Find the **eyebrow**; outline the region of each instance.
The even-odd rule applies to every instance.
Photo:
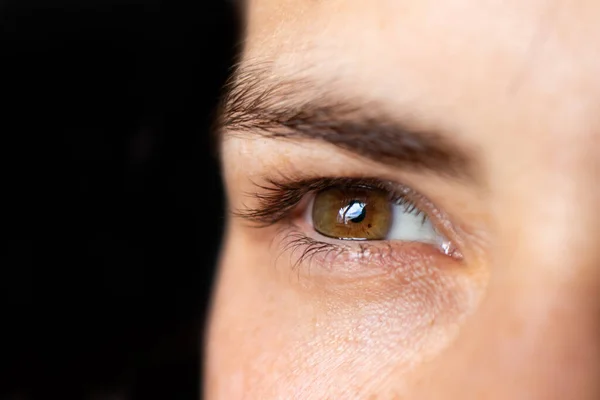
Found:
[[[285,79],[281,77],[271,78],[265,65],[240,66],[226,86],[226,90],[217,124],[217,131],[225,135],[245,135],[294,140],[308,139],[324,141],[352,153],[386,165],[420,171],[424,170],[461,180],[476,181],[472,151],[453,141],[450,133],[429,129],[420,129],[414,122],[404,121],[379,111],[383,108],[375,104],[323,93],[314,83],[304,79]]]

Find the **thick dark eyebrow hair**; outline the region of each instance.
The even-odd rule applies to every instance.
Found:
[[[383,164],[416,170],[422,170],[462,180],[477,181],[474,169],[473,152],[458,144],[452,142],[450,134],[434,130],[420,129],[414,124],[401,121],[377,110],[383,108],[372,104],[326,95],[311,82],[305,79],[269,78],[269,66],[261,64],[240,66],[227,85],[216,129],[222,135],[258,135],[263,137],[296,140],[303,139],[313,139],[325,141],[345,150]]]

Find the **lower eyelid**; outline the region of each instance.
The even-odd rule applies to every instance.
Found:
[[[312,276],[323,275],[342,277],[346,279],[364,278],[370,276],[394,273],[400,270],[419,268],[425,265],[430,267],[443,268],[450,265],[456,265],[460,260],[447,256],[429,244],[416,242],[366,241],[344,241],[323,237],[315,232],[305,232],[306,227],[292,225],[279,230],[275,243],[279,250],[276,255],[277,262],[289,262],[289,266],[300,273],[307,272]]]

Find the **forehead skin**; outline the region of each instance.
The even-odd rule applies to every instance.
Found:
[[[473,136],[490,135],[490,126],[503,134],[525,120],[537,122],[533,129],[550,135],[587,134],[589,130],[572,124],[576,122],[586,124],[595,123],[600,87],[596,72],[600,66],[599,47],[594,39],[600,37],[599,6],[597,2],[516,0],[502,1],[412,1],[384,0],[304,1],[250,0],[245,60],[273,62],[273,76],[307,77],[320,83],[314,85],[355,97],[379,100],[398,113],[414,114],[457,129],[456,133]],[[552,119],[548,120],[548,110],[552,110]]]
[[[600,246],[600,189],[597,184],[600,171],[600,78],[600,2],[579,0],[550,1],[534,0],[248,0],[247,29],[241,65],[267,64],[272,79],[310,79],[316,98],[321,91],[384,107],[387,111],[438,126],[478,153],[482,177],[483,207],[489,212],[493,246],[489,253],[491,275],[485,296],[454,342],[427,369],[421,370],[410,388],[401,387],[403,372],[383,363],[376,375],[390,377],[387,388],[367,387],[387,399],[390,392],[408,394],[406,398],[429,399],[484,398],[562,398],[595,399],[600,390],[593,377],[600,369],[600,351],[597,338],[600,333]],[[214,332],[227,332],[239,319],[239,307],[248,304],[259,310],[266,305],[247,298],[236,300],[240,288],[254,285],[252,274],[242,275],[249,256],[241,253],[232,228],[222,262]],[[251,360],[239,361],[239,342],[223,342],[212,362],[213,376]],[[224,394],[237,382],[239,393],[221,398],[245,398],[242,382],[266,382],[271,376],[249,377],[242,371],[222,383]],[[257,318],[238,328],[277,331],[276,321]],[[232,158],[237,150],[227,147],[224,155],[225,171],[248,168]],[[211,334],[215,343],[226,335]],[[252,340],[269,342],[255,333]],[[525,389],[539,390],[530,396]]]

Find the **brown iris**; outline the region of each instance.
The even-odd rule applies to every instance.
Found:
[[[392,223],[392,206],[389,199],[389,194],[383,190],[364,188],[332,188],[320,192],[315,196],[312,214],[314,230],[326,236],[341,239],[368,240],[383,240],[387,235]]]

